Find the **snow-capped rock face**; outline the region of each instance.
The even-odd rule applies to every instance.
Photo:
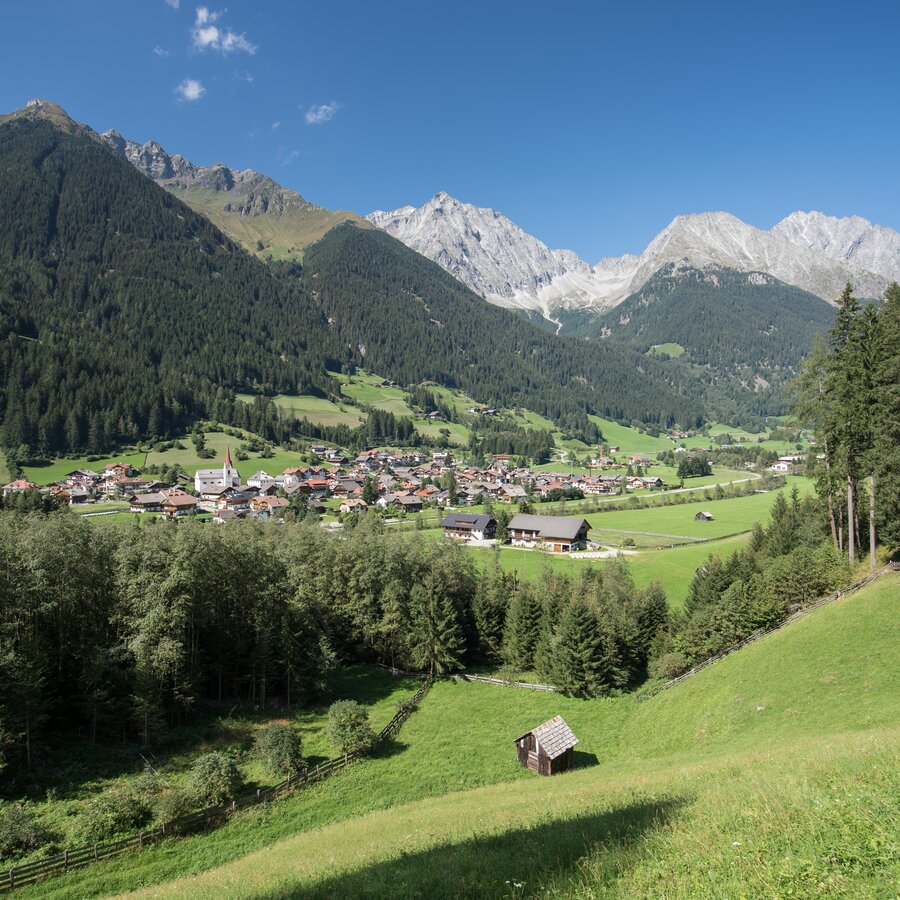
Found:
[[[663,265],[670,263],[686,264],[696,268],[712,267],[727,268],[743,272],[756,271],[768,274],[785,283],[799,287],[834,303],[848,281],[852,282],[859,296],[880,296],[888,283],[883,277],[849,262],[838,260],[787,240],[777,234],[750,226],[728,213],[713,212],[678,217],[654,238],[639,258],[636,270],[628,287],[630,293],[636,291]]]
[[[180,155],[169,155],[155,140],[142,144],[126,139],[113,128],[99,137],[119,155],[127,160],[146,176],[172,190],[187,190],[193,188],[204,188],[233,195],[223,210],[250,216],[269,214],[280,215],[289,207],[316,208],[295,192],[282,187],[268,177],[249,169],[240,171],[219,163],[208,166],[197,166]]]
[[[366,219],[438,263],[490,301],[503,306],[540,311],[551,322],[559,309],[588,309],[601,311],[615,305],[641,288],[662,267],[671,263],[699,268],[710,266],[746,272],[762,272],[834,303],[847,281],[852,281],[859,296],[880,296],[890,280],[900,276],[900,235],[860,219],[836,220],[816,214],[795,213],[770,231],[754,228],[724,211],[680,216],[653,239],[642,254],[607,257],[592,267],[568,250],[552,250],[496,211],[462,203],[441,192],[419,208],[407,206],[392,212],[374,212]]]
[[[790,214],[773,228],[771,232],[799,246],[802,246],[836,260],[848,262],[892,280],[900,280],[900,233],[873,223],[859,216],[841,218],[828,216],[820,212],[798,212]]]
[[[569,250],[552,250],[495,210],[462,203],[441,191],[419,208],[408,206],[389,212],[377,211],[366,216],[367,220],[439,264],[473,290],[500,305],[541,310],[549,319],[550,306],[561,294],[582,289],[591,278],[592,268]]]

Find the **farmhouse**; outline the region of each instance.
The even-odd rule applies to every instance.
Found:
[[[518,761],[524,767],[531,771],[544,775],[554,775],[572,768],[573,748],[579,742],[561,716],[557,716],[515,739]]]
[[[6,497],[10,495],[29,491],[38,490],[38,486],[24,479],[18,479],[2,486],[2,496]]]
[[[507,531],[511,543],[520,546],[542,546],[553,552],[565,552],[575,549],[582,549],[586,546],[589,524],[584,518],[530,515],[520,513],[514,516],[510,522]]]
[[[163,511],[167,518],[177,518],[195,513],[197,506],[197,499],[187,494],[173,494],[168,496],[162,506]]]
[[[441,523],[444,535],[451,538],[472,541],[492,540],[496,534],[496,520],[486,514],[466,514],[448,514]]]
[[[695,520],[699,522],[709,522],[714,520],[714,517],[712,513],[707,511],[699,511],[695,516]]]

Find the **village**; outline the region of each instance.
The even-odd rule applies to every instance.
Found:
[[[651,471],[658,462],[643,454],[622,455],[616,446],[600,446],[588,469],[581,473],[543,471],[520,465],[509,455],[495,453],[483,467],[455,459],[452,451],[397,451],[370,449],[351,456],[340,448],[312,444],[307,455],[314,463],[289,467],[277,475],[260,469],[242,481],[227,447],[222,466],[161,480],[125,462],[108,462],[100,472],[85,468],[75,469],[55,483],[42,487],[21,478],[2,486],[2,496],[41,491],[63,504],[81,509],[88,515],[112,514],[90,510],[113,506],[129,513],[175,519],[199,515],[217,524],[243,520],[283,522],[291,509],[321,515],[326,527],[339,527],[345,518],[371,510],[394,525],[426,509],[446,513],[439,526],[448,538],[484,547],[496,541],[557,552],[598,549],[587,540],[588,525],[584,519],[533,514],[538,504],[658,491],[673,487]],[[799,457],[783,458],[771,467],[773,471],[789,472]],[[712,448],[694,448],[684,454],[705,457]],[[509,512],[498,517],[493,516],[494,504]]]

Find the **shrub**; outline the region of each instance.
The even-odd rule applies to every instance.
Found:
[[[356,701],[344,700],[333,703],[328,712],[327,735],[334,745],[344,754],[367,753],[375,744],[375,735],[369,721],[367,712]]]
[[[187,792],[180,790],[170,790],[158,796],[154,804],[154,816],[160,822],[167,823],[186,815],[194,809],[194,800]]]
[[[147,804],[132,792],[123,790],[115,790],[104,793],[90,802],[81,816],[78,831],[79,837],[86,842],[92,843],[101,841],[120,833],[134,830],[147,823],[150,817],[150,810]]]
[[[220,752],[210,752],[198,758],[191,770],[188,793],[198,806],[206,806],[217,805],[234,796],[243,785],[243,776],[234,758],[228,754]]]
[[[685,655],[676,651],[672,651],[664,654],[658,658],[651,661],[648,668],[648,673],[651,678],[673,678],[685,672],[689,667],[690,663]]]
[[[28,807],[22,804],[1,804],[0,809],[0,859],[4,860],[22,853],[27,853],[37,849],[51,840],[51,835],[40,823]]]
[[[255,753],[272,771],[282,776],[297,772],[303,765],[300,735],[293,729],[285,725],[275,724],[260,730],[255,737]]]

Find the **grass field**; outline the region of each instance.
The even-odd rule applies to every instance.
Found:
[[[277,395],[272,398],[275,405],[282,409],[289,410],[299,419],[305,418],[312,423],[323,426],[346,425],[352,428],[364,421],[364,415],[356,409],[349,407],[342,408],[328,399],[306,395]],[[236,398],[252,404],[254,399],[252,395],[244,394],[238,394]]]
[[[750,537],[746,534],[734,538],[691,544],[658,551],[654,549],[626,553],[623,557],[637,587],[644,587],[658,580],[665,590],[670,607],[679,608],[683,605],[690,583],[698,567],[704,564],[710,555],[718,555],[724,558],[741,549]],[[608,559],[572,558],[556,554],[541,553],[513,547],[501,547],[497,549],[468,548],[480,567],[492,565],[495,558],[503,571],[515,573],[521,579],[532,580],[540,577],[545,570],[576,576],[586,568],[609,565]]]
[[[140,896],[221,897],[570,897],[893,896],[896,888],[900,810],[898,806],[898,621],[895,607],[900,575],[894,573],[727,658],[687,682],[640,704],[631,696],[591,701],[477,684],[438,683],[388,753],[353,767],[347,773],[273,806],[241,816],[216,832],[163,845],[24,890],[22,896],[81,897],[138,889]],[[517,767],[511,740],[554,714],[562,714],[579,738],[575,772],[544,780]]]
[[[652,456],[660,452],[673,449],[675,445],[671,440],[663,435],[656,437],[642,433],[633,428],[594,416],[588,416],[600,429],[603,435],[603,444],[607,447],[611,445],[620,447],[621,452],[625,454],[646,454]]]
[[[692,503],[681,505],[644,509],[618,509],[609,512],[593,513],[586,516],[593,530],[590,536],[602,542],[603,530],[652,532],[659,534],[699,538],[718,538],[750,530],[757,521],[765,521],[775,499],[779,492],[789,492],[795,485],[802,495],[813,490],[812,483],[807,479],[793,476],[785,487],[767,493],[727,499],[705,501],[701,504]],[[701,509],[712,513],[715,519],[710,522],[697,522],[694,517]]]
[[[684,354],[685,350],[679,343],[669,342],[652,346],[648,351],[646,355],[657,356],[666,356],[676,358]]]
[[[413,411],[406,402],[407,394],[401,387],[383,387],[378,383],[384,380],[379,376],[360,371],[352,376],[333,374],[341,383],[341,393],[360,404],[391,412],[397,416],[414,417]]]
[[[300,465],[300,455],[276,448],[272,457],[260,458],[258,453],[249,453],[247,460],[237,460],[235,454],[242,443],[242,439],[220,432],[205,432],[206,448],[215,452],[215,458],[205,459],[199,457],[188,436],[181,438],[181,443],[185,446],[184,450],[172,449],[162,452],[150,451],[145,462],[149,465],[166,465],[180,464],[191,476],[198,468],[209,469],[223,466],[226,449],[230,446],[233,464],[244,479],[262,468],[273,475],[282,473],[287,467]]]
[[[63,479],[68,473],[78,469],[87,469],[102,473],[105,465],[110,463],[121,462],[130,464],[139,469],[145,465],[146,454],[133,452],[98,458],[93,458],[91,462],[85,457],[56,459],[48,466],[32,466],[24,467],[25,477],[34,483],[40,485],[47,485]]]

